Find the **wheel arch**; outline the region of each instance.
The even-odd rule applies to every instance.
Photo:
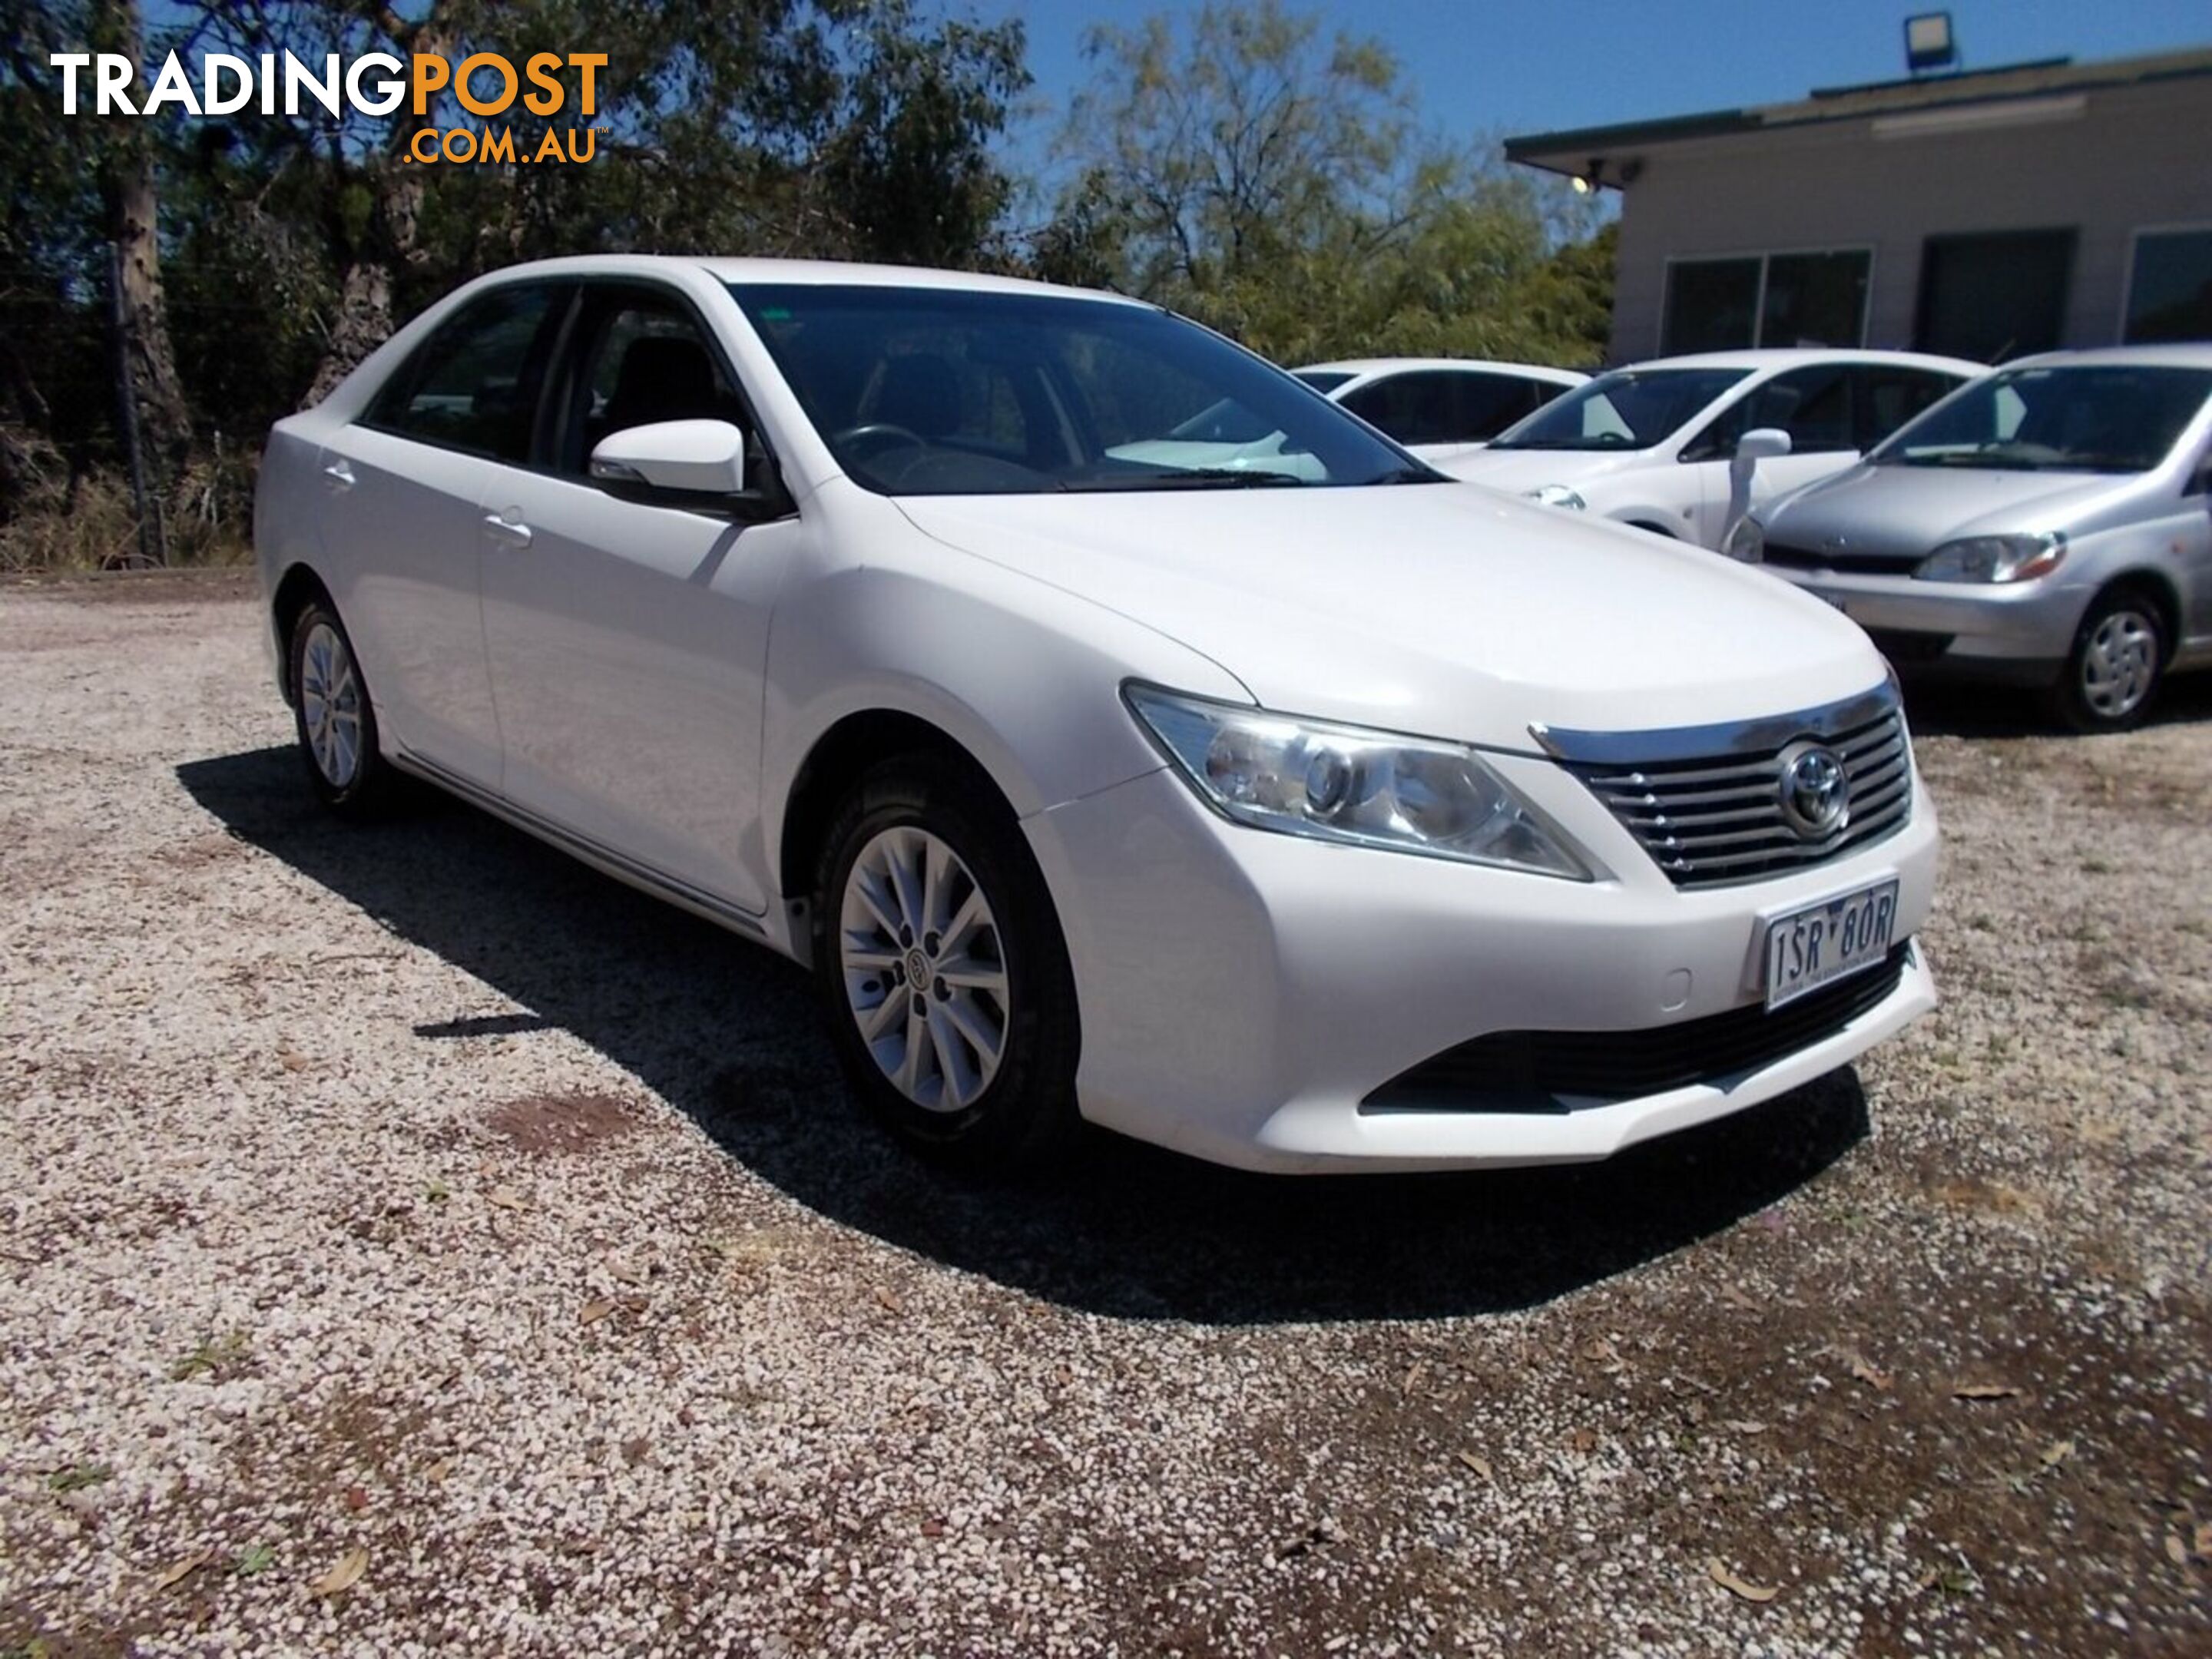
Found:
[[[2180,593],[2168,574],[2152,567],[2136,565],[2115,574],[2099,586],[2082,613],[2085,617],[2112,594],[2129,591],[2143,592],[2156,607],[2163,636],[2161,665],[2170,663],[2181,641],[2184,615]]]
[[[337,607],[327,586],[312,568],[303,562],[295,562],[284,572],[271,597],[269,623],[274,633],[282,690],[288,705],[296,703],[297,691],[293,681],[291,636],[295,621],[307,605],[319,600],[335,611]]]
[[[834,721],[815,738],[796,769],[784,798],[775,851],[778,890],[789,905],[811,899],[816,859],[837,806],[860,775],[883,760],[907,753],[939,756],[965,770],[1012,822],[1018,817],[1011,792],[981,758],[943,726],[919,714],[886,705],[855,709]]]

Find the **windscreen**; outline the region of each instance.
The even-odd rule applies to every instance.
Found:
[[[1967,386],[1903,427],[1869,458],[1873,464],[1994,470],[2134,473],[2159,465],[2212,392],[2212,370],[2136,365],[2027,367],[1999,372]]]
[[[892,495],[1338,486],[1439,481],[1437,476],[1291,377],[1208,331],[1151,307],[1020,292],[896,287],[736,283],[732,289],[819,434],[852,479]]]

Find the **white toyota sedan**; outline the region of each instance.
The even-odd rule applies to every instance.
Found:
[[[1732,526],[1730,464],[1747,434],[1762,434],[1761,459],[1749,482],[1752,508],[1844,469],[1909,420],[1986,368],[1966,360],[1888,351],[1768,349],[1702,354],[1651,361],[1605,373],[1534,413],[1477,450],[1438,463],[1455,477],[1718,550]]]
[[[1937,836],[1887,669],[1856,625],[1763,573],[1447,481],[1306,386],[1202,328],[1132,300],[974,276],[762,260],[596,257],[518,266],[469,284],[404,327],[319,406],[276,426],[261,471],[255,532],[272,644],[313,790],[343,814],[385,806],[400,774],[431,781],[627,880],[811,966],[854,1092],[912,1144],[985,1168],[1046,1156],[1085,1118],[1208,1158],[1283,1171],[1583,1160],[1763,1101],[1841,1065],[1933,1004],[1915,935],[1930,903]],[[1178,465],[1130,459],[1130,449],[1225,400],[1287,434],[1299,471]]]

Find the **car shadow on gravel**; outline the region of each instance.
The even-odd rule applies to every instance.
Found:
[[[1907,717],[1914,735],[1969,738],[2075,738],[2051,714],[2046,696],[2039,691],[1941,681],[1920,681],[1905,684]],[[2145,729],[2212,721],[2212,673],[2191,673],[2174,677],[2162,687],[2144,723]],[[2093,734],[2081,740],[2097,741]]]
[[[603,877],[482,813],[434,797],[394,822],[363,828],[337,823],[311,804],[295,750],[281,746],[191,762],[176,769],[185,791],[229,830],[529,1012],[487,1017],[470,1008],[423,1007],[408,1041],[449,1044],[545,1025],[570,1031],[691,1117],[738,1162],[808,1207],[898,1246],[1055,1303],[1108,1316],[1240,1323],[1478,1314],[1532,1307],[1685,1247],[1767,1206],[1830,1165],[1867,1133],[1867,1103],[1850,1071],[1729,1119],[1578,1168],[1414,1176],[1273,1179],[1223,1170],[1099,1133],[1087,1138],[1070,1169],[1048,1182],[1013,1188],[965,1185],[906,1154],[859,1115],[839,1081],[808,977],[778,957]]]

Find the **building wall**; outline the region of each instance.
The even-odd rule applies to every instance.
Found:
[[[2212,80],[2197,78],[2059,95],[2059,118],[2028,125],[1876,136],[1877,119],[1866,118],[1645,147],[1641,173],[1624,194],[1612,347],[1615,362],[1650,356],[1660,349],[1668,259],[1867,246],[1873,250],[1866,345],[1905,348],[1912,344],[1923,237],[1933,234],[2073,227],[2078,234],[2063,343],[2092,347],[2118,341],[2134,232],[2144,228],[2212,224]]]

